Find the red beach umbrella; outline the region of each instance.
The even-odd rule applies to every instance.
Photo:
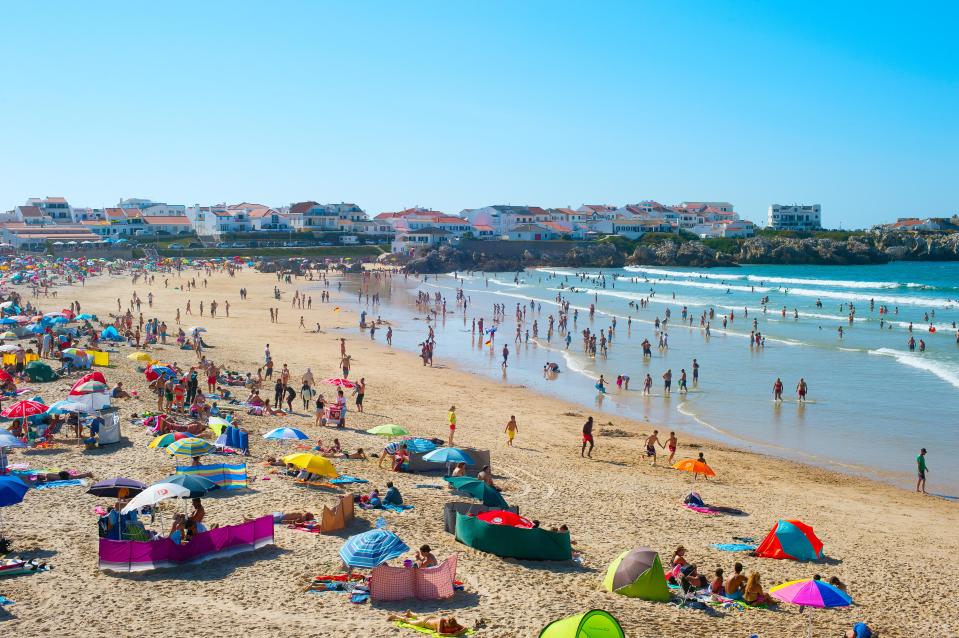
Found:
[[[529,529],[533,529],[533,522],[515,513],[505,510],[491,510],[477,514],[477,518],[491,524],[508,526]]]
[[[23,418],[44,413],[48,410],[48,406],[38,402],[29,400],[22,400],[14,403],[9,406],[0,413],[0,416],[7,418]]]

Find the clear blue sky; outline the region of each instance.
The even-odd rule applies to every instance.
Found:
[[[450,212],[495,203],[567,205],[710,199],[732,201],[746,218],[763,219],[768,203],[821,202],[828,226],[858,227],[904,215],[948,214],[959,211],[959,61],[955,29],[959,12],[955,4],[728,2],[232,2],[25,2],[4,4],[0,28],[0,207],[7,210],[29,196],[64,195],[75,205],[110,206],[123,196],[141,196],[179,204],[252,201],[278,205],[302,199],[354,201],[372,213],[419,204]]]

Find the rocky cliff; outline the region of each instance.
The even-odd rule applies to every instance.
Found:
[[[669,237],[655,241],[630,242],[625,240],[590,242],[547,242],[519,250],[509,242],[480,242],[480,249],[474,242],[469,250],[453,246],[434,248],[408,261],[405,266],[410,272],[435,273],[458,270],[515,271],[534,266],[612,268],[630,264],[701,267],[734,266],[738,264],[829,265],[881,264],[896,260],[933,261],[959,261],[959,233],[919,233],[899,231],[854,234],[846,238],[762,236],[739,240],[721,240],[718,248],[707,242]]]

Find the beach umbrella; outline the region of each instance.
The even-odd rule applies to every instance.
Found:
[[[154,505],[169,498],[183,497],[189,495],[189,490],[181,485],[166,483],[158,483],[145,488],[122,509],[121,513],[125,514],[143,507],[150,505]]]
[[[29,487],[17,477],[9,476],[0,476],[0,508],[21,503]],[[2,520],[0,520],[0,536],[2,536]]]
[[[0,346],[0,352],[9,353],[16,352],[19,348],[19,346],[15,344],[8,344]]]
[[[390,437],[407,435],[409,431],[401,426],[394,424],[384,424],[368,429],[366,432],[371,434]]]
[[[207,328],[200,326],[195,326],[188,329],[187,332],[191,334],[194,333],[198,333],[207,332]]]
[[[29,400],[21,400],[12,404],[0,412],[0,416],[7,418],[23,418],[47,412],[48,406],[38,402]]]
[[[49,406],[47,412],[54,414],[84,413],[93,412],[86,404],[75,401],[67,400],[63,400],[54,403]]]
[[[341,378],[329,378],[324,381],[324,383],[344,388],[351,389],[355,387],[355,384],[347,379]]]
[[[7,332],[0,333],[0,338],[5,339],[17,339],[18,335],[15,333],[11,331],[5,331]]]
[[[311,473],[332,478],[336,478],[338,474],[332,463],[328,458],[313,454],[303,453],[295,453],[282,458],[283,463],[292,465],[297,468],[305,470]]]
[[[771,596],[781,601],[812,608],[823,608],[844,607],[853,604],[850,596],[838,588],[820,580],[803,579],[788,582],[772,587],[769,591]],[[807,635],[811,638],[813,634],[813,623],[811,611],[807,612],[808,626]]]
[[[190,434],[183,432],[172,432],[160,435],[154,438],[148,445],[149,448],[164,448],[170,445],[176,441],[191,438]]]
[[[694,474],[701,474],[705,476],[715,476],[715,472],[705,463],[697,460],[689,459],[684,460],[680,460],[672,466],[675,469],[690,472]]]
[[[167,483],[181,486],[189,490],[188,498],[199,498],[205,496],[208,492],[219,489],[219,485],[211,480],[201,476],[184,474],[175,474],[163,480],[159,483]]]
[[[215,432],[218,436],[222,433],[225,428],[231,425],[231,422],[223,418],[219,417],[210,417],[208,421],[208,427]]]
[[[117,477],[99,482],[90,487],[87,491],[88,494],[101,497],[124,498],[138,494],[148,487],[145,484],[135,480],[123,477]]]
[[[298,429],[286,427],[278,427],[264,434],[264,438],[270,440],[308,440],[310,437]]]
[[[474,463],[473,459],[464,451],[458,448],[452,447],[440,447],[423,455],[423,460],[431,462],[446,463],[458,463],[462,462],[471,465]]]
[[[147,363],[153,360],[153,357],[149,354],[145,352],[134,352],[127,356],[129,360],[142,362]]]
[[[73,396],[106,392],[109,388],[106,383],[94,380],[88,380],[77,384],[70,390],[69,395]]]
[[[350,537],[339,550],[339,554],[345,564],[350,568],[362,568],[371,569],[391,559],[399,557],[409,551],[409,547],[394,533],[383,529],[375,529]]]
[[[210,452],[215,448],[212,444],[202,439],[194,437],[187,438],[175,441],[166,447],[167,452],[172,455],[189,456],[199,456]]]
[[[532,529],[533,525],[532,521],[516,513],[505,510],[491,510],[477,514],[477,518],[491,524],[515,527],[519,528]]]
[[[4,430],[0,430],[0,448],[24,448],[28,446],[23,441],[12,434],[8,431]]]
[[[0,320],[0,325],[15,325],[19,322],[17,320],[10,317],[5,317],[1,319]]]
[[[444,480],[448,482],[453,488],[474,498],[481,501],[484,505],[501,508],[508,508],[508,504],[499,492],[481,480],[469,477],[444,477]]]
[[[64,354],[75,356],[84,356],[87,354],[86,350],[81,349],[77,348],[68,348],[61,351]]]
[[[87,320],[96,319],[96,316],[92,314],[87,313],[83,313],[76,316],[77,321],[78,320]]]

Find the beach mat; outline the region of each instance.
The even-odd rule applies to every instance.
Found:
[[[732,552],[748,552],[755,551],[758,547],[755,545],[740,543],[722,543],[718,544],[714,544],[713,547],[721,551]]]
[[[395,626],[412,630],[417,632],[435,636],[461,636],[474,634],[476,630],[466,629],[464,631],[457,634],[440,634],[433,630],[420,627],[401,621],[394,621]]]
[[[38,490],[49,489],[72,486],[84,486],[88,483],[83,479],[69,479],[67,480],[51,481],[34,485],[34,488]]]

